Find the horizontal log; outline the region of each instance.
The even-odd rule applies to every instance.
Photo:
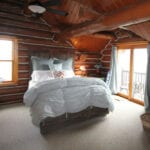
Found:
[[[109,55],[110,56],[106,56],[104,55],[101,59],[101,61],[110,61],[111,60],[111,56]]]
[[[9,3],[5,2],[7,3],[0,1],[0,10],[6,12],[8,12],[12,14],[21,14],[22,12],[22,8],[15,5],[13,5]]]
[[[28,62],[20,62],[17,64],[21,65],[19,64],[24,65],[28,65],[30,63]]]
[[[30,65],[26,64],[22,65],[24,64],[19,64],[19,68],[18,66],[19,70],[24,70],[28,71],[30,69]]]
[[[102,72],[108,72],[109,70],[109,68],[104,67],[100,69]]]
[[[19,62],[29,62],[29,57],[19,57],[18,61],[19,59]]]
[[[88,51],[82,50],[84,51],[78,51],[80,50],[76,49],[75,54],[78,55],[82,54],[93,55],[97,55],[98,53],[99,52]]]
[[[90,55],[87,54],[78,54],[80,55],[75,54],[75,60],[78,61],[83,61],[94,60],[92,61],[97,60],[100,58],[99,52],[98,54],[94,55],[96,54],[92,55],[88,54]]]
[[[91,64],[97,64],[98,63],[97,60],[93,61],[94,60],[90,61],[89,60],[85,61],[76,61],[75,60],[74,65],[78,65]]]
[[[101,62],[103,67],[110,68],[110,62]]]
[[[19,49],[21,49],[29,51],[38,51],[36,52],[41,51],[47,51],[52,50],[50,49],[55,47],[51,46],[53,47],[50,46],[47,46],[46,44],[46,46],[35,44],[36,45],[32,44],[19,43]]]
[[[84,64],[84,65],[86,69],[93,68],[91,69],[96,68],[94,66],[96,65],[94,64]],[[74,67],[75,69],[79,69],[81,65],[76,64]]]
[[[4,18],[0,17],[0,24],[5,26],[6,25],[14,27],[17,27],[27,29],[31,29],[43,31],[48,31],[49,33],[50,29],[47,25],[34,23],[30,22],[20,21],[9,19]]]
[[[75,52],[76,56],[78,56],[83,57],[81,56],[89,58],[95,58],[99,57],[99,53],[98,52],[93,54],[88,53],[84,53],[84,52],[79,54]]]
[[[30,38],[20,37],[19,39],[19,43],[28,44],[34,44],[32,45],[36,44],[34,45],[38,44],[42,46],[43,45],[51,46],[60,47],[64,47],[73,48],[67,43],[58,42],[51,40],[53,39],[43,39],[39,37],[38,39],[36,38]]]
[[[16,87],[12,88],[4,89],[0,89],[0,95],[6,96],[8,94],[20,93],[24,93],[27,89],[27,86],[23,86],[25,87],[14,88]]]
[[[83,61],[82,60],[80,61],[81,60],[75,61],[74,62],[75,66],[77,64],[83,64],[81,63],[86,64],[86,63],[89,64],[94,64],[98,63],[98,58],[94,59],[87,59]]]
[[[21,98],[17,99],[10,100],[6,101],[6,100],[1,101],[0,99],[0,105],[6,105],[18,103],[22,103],[23,101],[23,99]]]
[[[111,50],[104,50],[102,53],[102,55],[111,55]]]
[[[19,79],[18,84],[21,85],[28,85],[29,81],[29,79],[26,79],[22,80],[24,79]]]
[[[7,3],[6,2],[12,5],[15,5],[20,7],[24,6],[24,2],[21,0],[17,1],[15,0],[1,0],[1,2],[5,3],[3,2]]]
[[[18,77],[21,78],[30,78],[30,76],[29,72],[19,72],[19,73]]]
[[[39,24],[46,24],[44,22],[36,18],[34,18],[24,17],[23,14],[15,14],[7,12],[3,12],[0,8],[0,17],[2,18],[13,19],[11,20],[22,21],[29,22]]]
[[[40,37],[41,39],[41,37],[49,39],[51,36],[52,38],[52,33],[45,31],[39,31],[31,29],[27,29],[27,30],[22,28],[14,27],[6,25],[8,26],[4,26],[0,24],[0,34],[7,34],[11,35],[15,34],[14,35],[30,37],[38,38]]]
[[[69,47],[59,46],[55,46],[51,45],[53,46],[43,45],[33,45],[21,43],[19,45],[19,49],[24,49],[30,51],[36,51],[34,52],[38,51],[36,52],[43,51],[52,51],[53,55],[55,53],[59,54],[63,54],[65,52],[73,53],[73,49]]]
[[[26,50],[20,50],[21,48],[19,46],[19,51],[18,52],[19,56],[29,56],[29,52]]]
[[[23,97],[24,93],[19,93],[15,94],[8,94],[10,95],[7,94],[6,96],[0,95],[0,103],[6,103],[4,102],[8,103],[6,102],[10,101],[8,102],[15,101],[17,100],[17,101],[21,99],[23,100]]]

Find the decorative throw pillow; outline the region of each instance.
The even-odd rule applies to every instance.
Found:
[[[64,73],[61,71],[54,71],[53,73],[55,78],[64,78]]]

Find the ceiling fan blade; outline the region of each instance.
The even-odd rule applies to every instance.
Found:
[[[47,8],[47,11],[51,13],[57,14],[63,16],[67,16],[69,14],[67,12],[60,10],[53,9],[49,8]]]
[[[42,2],[42,5],[46,7],[51,6],[60,5],[62,0],[50,0],[46,2]]]

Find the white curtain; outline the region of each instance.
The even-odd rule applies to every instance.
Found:
[[[147,52],[148,56],[147,67],[146,79],[145,90],[144,100],[144,104],[146,111],[150,111],[150,43],[148,46]]]
[[[110,78],[107,83],[112,93],[112,94],[116,94],[118,92],[117,77],[117,47],[113,46],[112,48],[111,57],[111,64],[110,68],[109,77]]]

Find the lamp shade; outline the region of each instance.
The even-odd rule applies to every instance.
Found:
[[[87,70],[86,69],[86,67],[82,65],[81,67],[80,65],[80,70],[83,71]]]

